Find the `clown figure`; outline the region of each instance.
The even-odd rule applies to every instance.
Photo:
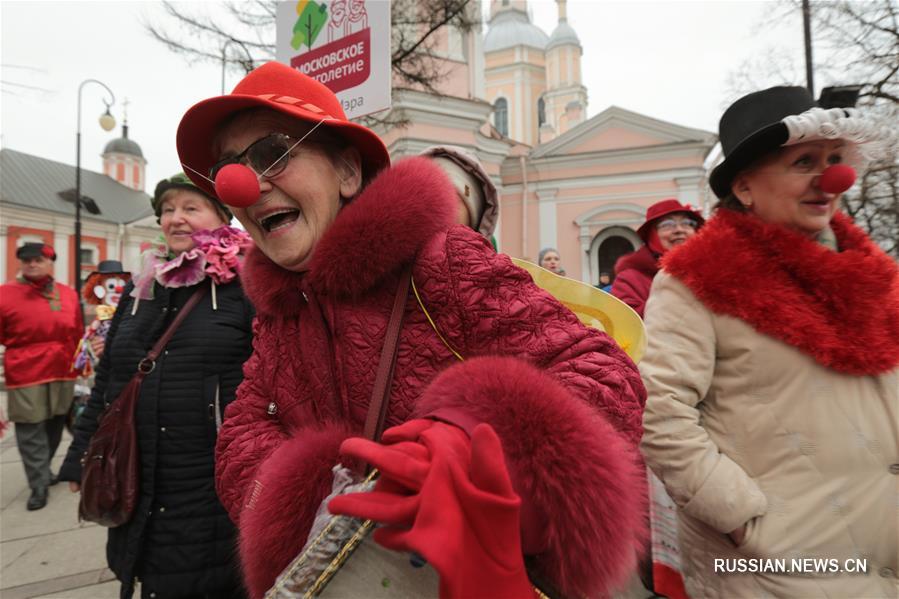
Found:
[[[96,318],[87,329],[76,351],[74,367],[83,377],[90,377],[102,351],[109,325],[120,299],[122,291],[131,277],[130,273],[124,270],[121,262],[112,260],[100,261],[97,271],[91,273],[86,280],[82,294],[87,303],[96,307]]]

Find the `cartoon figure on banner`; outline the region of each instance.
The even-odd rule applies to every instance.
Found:
[[[348,33],[355,33],[363,30],[368,27],[368,16],[365,5],[365,0],[348,0],[350,9],[349,14],[349,29]]]
[[[335,94],[361,85],[370,78],[372,66],[371,24],[365,0],[333,0],[328,4],[311,0],[300,0],[295,7],[298,17],[293,26],[293,34],[291,38],[291,48],[300,53],[289,58],[289,65],[302,73],[323,83]],[[327,36],[320,35],[327,26]]]
[[[331,5],[330,18],[328,24],[328,41],[331,42],[337,39],[344,37],[349,34],[348,20],[350,16],[348,10],[348,0],[332,0]]]
[[[112,318],[120,299],[124,287],[131,278],[130,273],[124,270],[121,262],[113,260],[101,261],[97,271],[91,273],[85,282],[83,290],[83,297],[87,303],[96,307],[96,319],[91,323],[76,350],[73,368],[86,378],[93,374],[94,368],[99,358],[94,351],[92,342],[96,339],[105,339]]]

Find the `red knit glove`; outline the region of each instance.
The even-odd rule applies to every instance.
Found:
[[[440,595],[442,599],[483,597],[498,598],[525,598],[535,596],[525,570],[520,543],[519,497],[514,493],[506,467],[500,440],[488,424],[480,424],[475,428],[470,441],[464,431],[454,426],[431,420],[415,420],[385,432],[384,441],[394,445],[379,445],[360,438],[347,439],[341,446],[341,452],[365,460],[380,470],[381,476],[373,492],[338,496],[329,503],[329,511],[374,520],[388,525],[375,531],[374,538],[381,545],[397,551],[414,551],[423,556],[440,573]]]

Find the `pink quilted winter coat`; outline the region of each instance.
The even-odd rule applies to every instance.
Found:
[[[317,507],[330,490],[332,466],[339,461],[338,446],[347,437],[361,435],[401,266],[413,263],[413,279],[440,332],[466,360],[460,363],[440,340],[412,294],[408,297],[387,417],[388,428],[415,417],[439,418],[471,431],[480,421],[491,424],[501,439],[516,491],[522,498],[522,536],[525,553],[535,555],[541,571],[567,593],[596,595],[620,584],[629,573],[642,536],[640,477],[634,458],[640,435],[645,392],[636,367],[608,336],[588,328],[473,230],[452,225],[456,199],[448,178],[425,158],[410,158],[382,173],[341,213],[319,243],[308,273],[283,271],[256,249],[247,259],[242,277],[246,291],[257,309],[253,355],[245,365],[245,379],[228,411],[217,444],[217,488],[222,501],[240,530],[240,551],[247,586],[253,597],[260,597],[303,545]]]

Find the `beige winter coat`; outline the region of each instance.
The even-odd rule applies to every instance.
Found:
[[[899,532],[899,375],[896,370],[877,376],[850,376],[825,367],[794,347],[758,332],[743,320],[710,312],[682,282],[663,271],[655,279],[645,315],[649,345],[640,369],[648,390],[642,447],[647,462],[664,483],[679,508],[679,531],[687,589],[692,597],[897,597],[897,548]],[[782,558],[786,568],[794,568],[793,558],[835,558],[826,567],[853,568],[857,559],[867,560],[867,573],[794,574],[714,572],[716,560],[738,560],[742,558]],[[737,547],[726,534],[748,522],[745,541]],[[752,562],[717,562],[724,569],[751,568]],[[758,566],[779,567],[779,562],[765,562]]]

